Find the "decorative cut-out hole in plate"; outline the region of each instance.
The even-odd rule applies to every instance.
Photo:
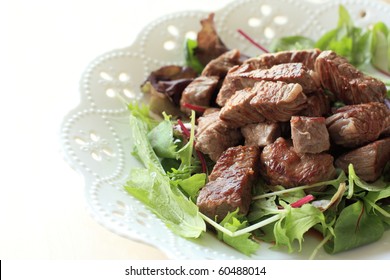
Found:
[[[272,10],[271,6],[267,5],[262,5],[261,8],[261,13],[266,16],[271,14]]]
[[[170,51],[176,48],[176,43],[174,41],[170,40],[166,41],[165,40],[163,47],[164,45],[164,49]]]
[[[178,37],[179,35],[179,30],[176,26],[172,25],[169,25],[167,28],[167,29],[169,33],[170,34],[175,37]]]
[[[262,23],[261,19],[256,17],[252,17],[248,19],[248,25],[251,27],[259,27]]]
[[[125,96],[131,99],[135,98],[136,97],[136,93],[135,93],[132,91],[128,89],[123,89],[123,92]]]
[[[118,77],[119,81],[124,82],[125,82],[129,81],[130,77],[127,73],[120,73]]]
[[[189,31],[185,33],[185,38],[188,39],[196,40],[197,36],[197,32],[193,31]]]
[[[106,94],[108,97],[113,98],[116,96],[116,90],[112,89],[113,88],[108,88],[105,93],[106,93]]]
[[[274,22],[279,25],[284,25],[288,22],[288,18],[285,16],[280,15],[275,17],[274,18]]]
[[[264,34],[266,38],[271,39],[275,37],[275,31],[270,27],[266,27],[264,30]]]
[[[105,72],[101,72],[100,75],[101,78],[107,81],[112,81],[113,79],[113,77],[107,73]]]

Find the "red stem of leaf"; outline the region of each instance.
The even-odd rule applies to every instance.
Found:
[[[363,204],[362,209],[359,215],[357,223],[356,222],[355,232],[358,232],[359,230],[359,228],[362,216],[363,216],[365,209],[364,210],[364,206]]]
[[[296,208],[300,207],[305,204],[315,199],[316,198],[312,195],[310,194],[298,200],[297,201],[290,204],[291,207]]]
[[[195,149],[195,151],[201,163],[202,172],[205,173],[207,173],[207,166],[206,161],[203,154],[199,151]],[[188,138],[190,138],[190,132],[185,126],[183,122],[179,119],[177,121],[182,130],[184,135]],[[194,144],[195,146],[195,142],[194,140]]]
[[[207,174],[207,166],[206,161],[204,156],[200,151],[196,150],[195,150],[199,159],[201,163],[202,172]]]
[[[261,50],[266,53],[269,53],[269,51],[264,47],[258,43],[242,30],[240,29],[236,30],[246,39],[252,44]]]
[[[184,135],[188,138],[190,137],[190,134],[189,130],[185,127],[184,123],[179,119],[177,121],[181,129],[182,130]]]
[[[206,107],[199,106],[197,105],[187,103],[183,103],[182,106],[189,109],[196,111],[200,113],[204,113],[206,109]]]

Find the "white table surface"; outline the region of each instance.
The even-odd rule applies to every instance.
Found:
[[[82,177],[68,166],[62,158],[59,143],[59,128],[63,116],[78,104],[78,85],[81,74],[89,62],[106,51],[130,45],[142,27],[161,15],[177,11],[192,9],[215,10],[225,5],[229,0],[147,0],[137,1],[123,0],[93,1],[71,0],[66,1],[26,0],[2,0],[0,4],[0,28],[1,32],[0,55],[0,93],[2,100],[0,104],[1,123],[0,152],[0,160],[2,164],[0,191],[0,259],[166,259],[165,254],[150,246],[122,238],[110,232],[95,222],[86,211],[83,195],[84,182]]]

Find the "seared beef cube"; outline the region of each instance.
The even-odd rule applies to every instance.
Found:
[[[238,74],[241,73],[248,71],[253,70],[249,65],[244,65],[240,66],[236,65],[231,68],[228,72],[223,81],[220,91],[219,91],[216,99],[216,103],[221,106],[224,106],[228,99],[232,96],[233,96],[236,91],[243,89],[249,85],[244,85],[240,84],[240,80],[236,78]]]
[[[250,123],[254,123],[263,122],[265,119],[255,108],[250,105],[250,102],[257,93],[253,90],[249,88],[242,90],[238,91],[229,99],[225,105],[221,110],[220,114],[220,118],[228,123],[229,126],[234,127],[240,127]]]
[[[302,63],[304,67],[310,70],[314,70],[314,61],[321,51],[317,49],[313,49],[313,50],[285,51],[274,53],[268,53],[252,58],[245,60],[241,66],[235,66],[230,69],[223,83],[220,91],[217,97],[217,105],[224,106],[226,102],[237,90],[241,90],[247,87],[251,87],[258,81],[253,79],[247,79],[239,78],[240,74],[249,72],[258,69],[268,69],[275,65],[289,63]],[[310,75],[313,76],[315,81],[320,80],[315,73],[309,71]]]
[[[378,140],[367,145],[356,149],[346,153],[341,156],[337,159],[335,163],[336,167],[343,169],[347,174],[349,164],[352,163],[355,171],[357,175],[363,180],[370,182],[377,180],[380,177],[387,162],[390,161],[390,138],[386,138],[384,139]]]
[[[250,64],[253,68],[258,69],[266,69],[270,68],[275,65],[287,63],[303,63],[303,65],[309,69],[313,70],[315,61],[318,56],[321,52],[319,49],[311,49],[309,50],[294,50],[282,51],[274,53],[265,53],[257,57],[251,58],[245,61],[244,60],[244,64]]]
[[[210,106],[210,102],[219,80],[219,76],[212,76],[208,77],[204,76],[199,76],[192,81],[183,91],[182,96],[180,102],[180,108],[182,112],[189,114],[191,113],[191,109],[185,107],[185,104],[198,105],[196,106],[206,107]]]
[[[347,59],[339,56],[334,51],[323,51],[317,58],[315,64],[315,70],[319,75],[323,86],[333,92],[337,98],[344,102],[346,104],[356,104],[372,102],[383,102],[386,94],[386,87],[384,83],[374,78],[364,74],[349,63]]]
[[[314,92],[309,95],[307,95],[307,107],[300,112],[299,111],[299,115],[303,116],[314,117],[319,117],[328,115],[331,112],[330,99],[324,92],[322,89],[318,89],[318,90]]]
[[[280,81],[288,83],[297,83],[301,85],[304,93],[310,93],[317,90],[320,86],[319,79],[315,73],[311,70],[309,70],[301,63],[286,63],[280,64],[274,66],[269,69],[258,69],[247,72],[241,73],[237,75],[237,79],[253,80],[258,81],[264,80],[269,81]]]
[[[226,75],[228,73],[229,69],[236,65],[240,65],[240,53],[238,50],[234,49],[232,50],[224,53],[218,57],[212,60],[206,65],[201,74],[201,76],[217,76],[223,79]]]
[[[217,161],[223,151],[230,147],[238,145],[242,139],[242,136],[239,129],[233,129],[228,126],[228,124],[219,118],[219,110],[214,110],[209,114],[206,109],[206,113],[198,119],[198,124],[197,128],[195,132],[195,137],[196,141],[195,148],[203,153],[208,155],[213,161]]]
[[[383,103],[374,102],[355,105],[350,105],[339,108],[334,114],[326,119],[326,123],[331,140],[337,144],[346,147],[357,147],[366,144],[375,140],[380,136],[380,134],[390,127],[390,110]]]
[[[257,93],[250,102],[250,105],[254,107],[268,120],[276,122],[281,121],[281,122],[290,120],[291,116],[295,115],[305,107],[307,99],[305,95],[302,91],[302,87],[298,84],[289,83],[289,84],[282,82],[261,81],[253,88]]]
[[[293,145],[296,152],[301,153],[320,153],[329,149],[330,145],[329,136],[325,122],[325,118],[321,117],[313,117],[293,116],[290,121],[291,125],[291,129]]]
[[[296,152],[291,142],[286,140],[283,138],[278,138],[275,142],[265,147],[261,154],[261,166],[260,173],[269,185],[281,185],[288,188],[293,187],[312,184],[323,181],[329,180],[334,178],[336,174],[333,164],[333,157],[330,155],[325,153],[313,154],[301,154]]]
[[[281,136],[281,129],[279,123],[271,122],[266,122],[262,123],[254,124],[249,124],[241,128],[241,132],[245,139],[245,145],[255,145],[261,147],[263,147],[274,142],[277,138]]]
[[[229,212],[234,212],[238,207],[240,213],[247,214],[251,201],[252,195],[251,195],[253,184],[256,179],[259,159],[259,151],[258,147],[252,146],[238,146],[227,149],[218,160],[209,177],[209,181],[201,190],[197,199],[197,204],[202,213],[214,220],[216,218],[219,223]]]

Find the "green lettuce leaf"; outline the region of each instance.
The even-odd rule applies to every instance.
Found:
[[[185,49],[184,54],[185,52],[185,57],[186,65],[190,67],[196,71],[199,74],[203,71],[204,67],[195,54],[195,48],[196,50],[198,44],[196,40],[191,39],[187,39],[185,43]]]
[[[256,242],[251,239],[252,233],[245,233],[238,236],[233,237],[218,230],[218,239],[223,240],[227,244],[241,252],[246,255],[250,255],[256,252],[260,245]],[[221,221],[220,225],[232,232],[235,232],[248,226],[247,220],[243,216],[238,214],[238,208],[237,210],[229,214]]]
[[[148,133],[148,139],[153,149],[158,157],[164,158],[177,159],[177,155],[176,150],[177,146],[174,142],[173,131],[172,124],[169,117],[166,114],[164,119]]]
[[[327,253],[332,254],[348,250],[371,243],[380,239],[384,231],[384,227],[382,221],[377,215],[369,214],[362,201],[358,201],[348,206],[342,210],[334,225],[334,238],[329,241],[324,247]]]
[[[310,204],[305,204],[301,207],[297,208],[293,208],[288,205],[283,203],[284,209],[285,207],[285,212],[281,219],[275,223],[274,229],[275,243],[276,248],[283,246],[287,246],[289,252],[293,252],[294,250],[293,244],[296,239],[299,245],[299,252],[302,248],[303,237],[306,232],[313,227],[318,224],[322,225],[324,232],[326,227],[325,217],[321,211],[315,207]]]
[[[132,169],[128,181],[124,187],[126,191],[141,201],[167,225],[174,233],[187,238],[197,238],[206,230],[205,223],[199,213],[198,207],[182,193],[176,188],[172,188],[169,177],[165,172],[147,137],[148,131],[148,126],[143,120],[130,114],[130,124],[137,152],[145,168],[145,169],[140,168]]]
[[[206,181],[206,174],[204,173],[197,173],[188,178],[185,179],[178,182],[179,186],[184,190],[186,194],[193,198],[197,196],[199,192],[200,189],[205,185]]]

